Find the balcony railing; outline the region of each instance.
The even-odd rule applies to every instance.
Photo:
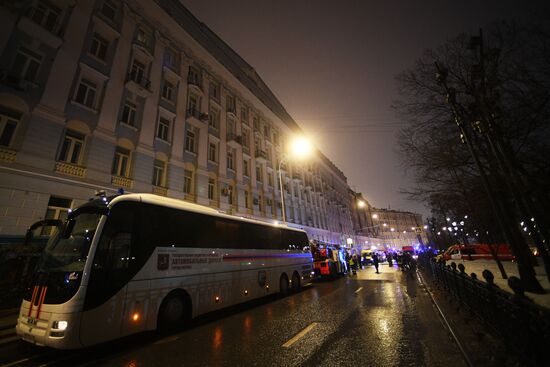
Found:
[[[127,81],[131,81],[146,89],[150,91],[150,87],[151,83],[147,78],[136,73],[129,73],[127,76]]]
[[[227,143],[234,142],[240,145],[241,143],[242,145],[242,136],[234,133],[228,133],[227,136]]]
[[[267,155],[266,151],[260,149],[256,149],[255,154],[255,158],[257,159],[266,161],[267,159]]]
[[[58,162],[55,166],[55,171],[62,174],[78,177],[84,177],[86,169],[83,167],[72,164],[62,162]]]
[[[164,196],[168,196],[168,189],[164,187],[158,186],[153,186],[152,191],[153,194]]]
[[[201,78],[195,75],[191,74],[189,74],[187,78],[188,84],[194,85],[200,88],[202,88],[202,83]]]
[[[133,180],[130,179],[130,178],[119,176],[113,175],[111,181],[112,185],[119,187],[132,188],[133,184]]]
[[[15,161],[16,157],[16,151],[9,149],[0,147],[0,162],[11,163],[13,163]]]

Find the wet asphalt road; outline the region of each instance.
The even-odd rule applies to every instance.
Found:
[[[408,277],[384,264],[379,275],[370,267],[359,272],[356,276],[321,282],[283,298],[272,298],[199,319],[190,329],[165,337],[150,334],[142,335],[79,352],[47,351],[18,342],[11,346],[8,363],[30,358],[13,366],[41,365],[142,366],[408,366],[465,366],[458,349],[442,325],[428,295],[416,276]],[[298,334],[306,328],[307,333]]]

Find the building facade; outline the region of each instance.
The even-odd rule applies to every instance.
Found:
[[[98,189],[110,194],[122,189],[128,192],[147,192],[203,204],[231,214],[273,221],[282,219],[278,166],[282,168],[286,215],[289,225],[305,229],[313,240],[342,244],[355,233],[352,218],[352,208],[346,176],[319,151],[305,162],[297,162],[285,154],[290,138],[303,132],[251,66],[176,0],[33,0],[0,4],[0,203],[0,235],[21,235],[35,221],[46,218],[64,218],[69,210],[90,199]]]
[[[390,249],[400,250],[405,246],[412,246],[414,247],[426,245],[428,242],[426,231],[427,226],[423,222],[421,214],[404,211],[400,211],[387,209],[383,209],[371,207],[369,208],[367,218],[370,218],[370,226],[374,235],[382,244],[385,248]]]

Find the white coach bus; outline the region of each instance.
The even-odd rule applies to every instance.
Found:
[[[34,344],[63,349],[81,348],[146,330],[178,328],[198,315],[278,292],[286,293],[290,290],[298,290],[304,282],[309,282],[313,274],[312,260],[306,233],[292,228],[226,215],[210,208],[149,194],[127,194],[112,198],[102,197],[73,210],[65,222],[57,222],[57,229],[49,240],[38,264],[34,278],[22,302],[16,328],[17,334],[23,339]],[[32,226],[29,232],[44,224],[52,225],[52,221],[42,221]]]

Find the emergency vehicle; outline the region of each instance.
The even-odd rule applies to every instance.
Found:
[[[335,277],[344,274],[346,270],[345,253],[338,245],[334,245],[317,243],[312,243],[311,246],[312,255],[313,255],[315,278]]]
[[[510,247],[505,244],[475,244],[473,245],[452,245],[443,253],[442,258],[445,260],[477,260],[481,259],[486,260],[494,260],[493,253],[496,253],[498,260],[514,260],[515,258],[511,252]]]

